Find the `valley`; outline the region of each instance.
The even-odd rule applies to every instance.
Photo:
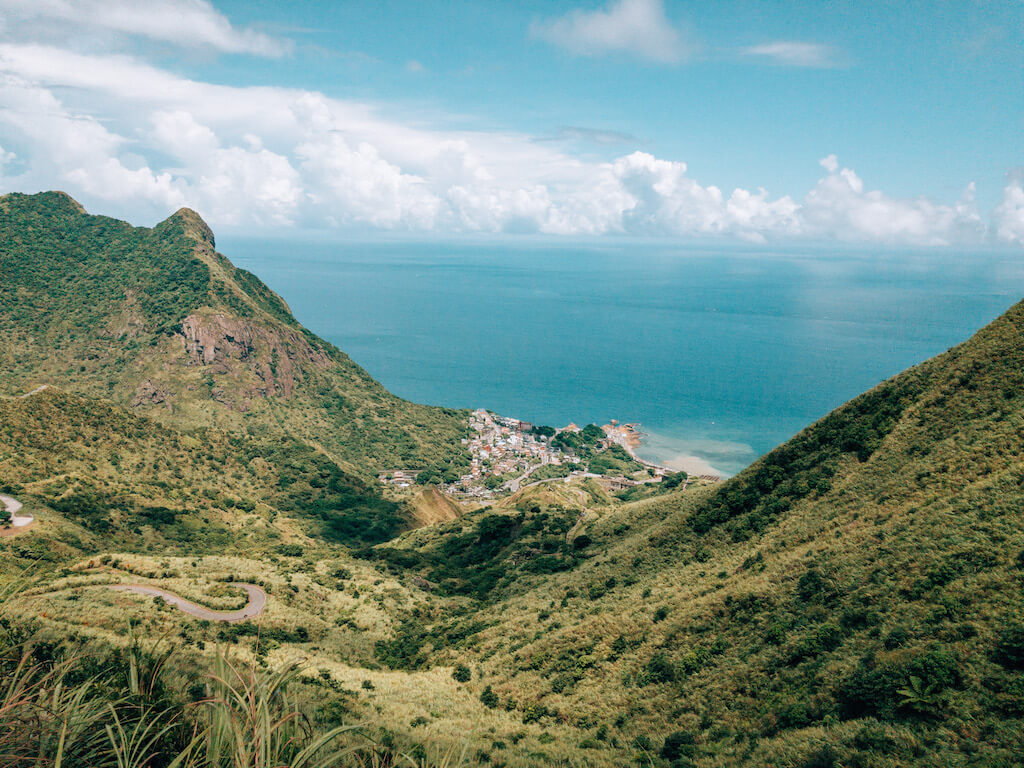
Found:
[[[301,326],[277,294],[216,251],[213,233],[194,212],[183,210],[151,229],[88,214],[65,194],[0,197],[0,319],[0,500],[14,519],[34,521],[0,540],[0,672],[46,693],[13,696],[0,711],[0,748],[13,750],[10,733],[29,734],[48,750],[62,738],[70,765],[89,765],[90,735],[112,710],[135,724],[158,710],[177,724],[160,733],[160,757],[187,752],[190,728],[201,728],[196,702],[214,702],[224,664],[236,664],[242,687],[287,677],[289,704],[314,733],[332,733],[353,752],[333,765],[447,765],[454,753],[471,766],[700,766],[1011,766],[1024,750],[1024,304],[1017,304],[961,345],[880,384],[825,416],[730,479],[689,477],[637,461],[632,425],[545,428],[493,413],[415,405],[390,394],[343,353]],[[93,725],[62,736],[63,711]],[[53,698],[76,690],[74,704]]]

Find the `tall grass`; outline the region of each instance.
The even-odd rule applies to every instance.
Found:
[[[130,635],[126,650],[99,657],[96,651],[59,651],[49,637],[33,630],[14,608],[26,585],[22,582],[0,587],[0,765],[4,768],[281,768],[391,768],[395,766],[453,768],[464,763],[464,755],[451,750],[432,759],[397,753],[369,739],[364,724],[349,724],[318,731],[291,691],[301,684],[301,670],[297,665],[268,671],[235,660],[220,650],[200,677],[206,693],[196,702],[181,694],[169,666],[175,649],[160,640],[148,647]]]

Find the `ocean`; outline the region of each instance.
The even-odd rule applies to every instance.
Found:
[[[681,247],[647,242],[568,244],[560,241],[466,242],[277,240],[222,237],[217,247],[237,265],[252,271],[284,297],[301,323],[341,348],[393,392],[414,401],[454,407],[482,407],[539,424],[638,422],[645,436],[641,456],[681,468],[730,475],[842,403],[892,375],[957,344],[1024,296],[1024,258],[1009,251],[794,249]]]

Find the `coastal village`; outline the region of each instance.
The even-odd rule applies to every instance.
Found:
[[[641,435],[634,424],[619,424],[614,420],[600,428],[600,436],[593,439],[594,426],[582,428],[572,423],[562,428],[535,427],[532,423],[479,409],[470,413],[469,436],[462,441],[471,455],[469,471],[460,477],[442,483],[439,488],[452,497],[483,500],[513,493],[527,486],[544,482],[568,482],[575,478],[592,477],[611,492],[619,492],[643,484],[658,483],[676,474],[673,470],[641,459],[636,454]],[[628,458],[631,472],[612,473],[591,471],[586,457],[570,447],[573,443],[565,434],[583,435],[588,429],[593,440],[586,451],[592,457],[617,447],[622,450],[612,452]],[[409,487],[422,480],[421,469],[400,469],[380,474],[377,478],[383,483],[402,488]],[[683,481],[717,482],[720,478],[708,475]]]

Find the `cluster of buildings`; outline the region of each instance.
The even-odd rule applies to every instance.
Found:
[[[482,408],[472,412],[469,420],[470,434],[462,440],[471,456],[469,472],[443,486],[443,490],[452,496],[486,499],[508,492],[514,492],[533,481],[530,474],[544,465],[571,465],[559,473],[568,479],[576,477],[596,477],[609,491],[614,492],[642,484],[660,481],[671,474],[671,470],[637,459],[648,471],[648,476],[641,479],[604,476],[591,473],[570,451],[566,451],[554,444],[554,435],[536,432],[531,423],[495,414]],[[640,436],[634,425],[612,422],[603,428],[605,435],[596,447],[601,450],[618,444],[636,459],[635,448],[639,443]],[[420,470],[404,469],[378,475],[381,482],[403,488],[415,485]],[[556,432],[579,432],[580,428],[573,423]]]
[[[552,446],[551,437],[534,433],[532,423],[502,416],[480,409],[472,412],[469,423],[471,436],[463,440],[471,455],[470,471],[446,487],[447,492],[487,498],[502,490],[515,490],[521,480],[538,467],[547,464],[575,463],[575,459]],[[491,478],[505,478],[500,484]]]

